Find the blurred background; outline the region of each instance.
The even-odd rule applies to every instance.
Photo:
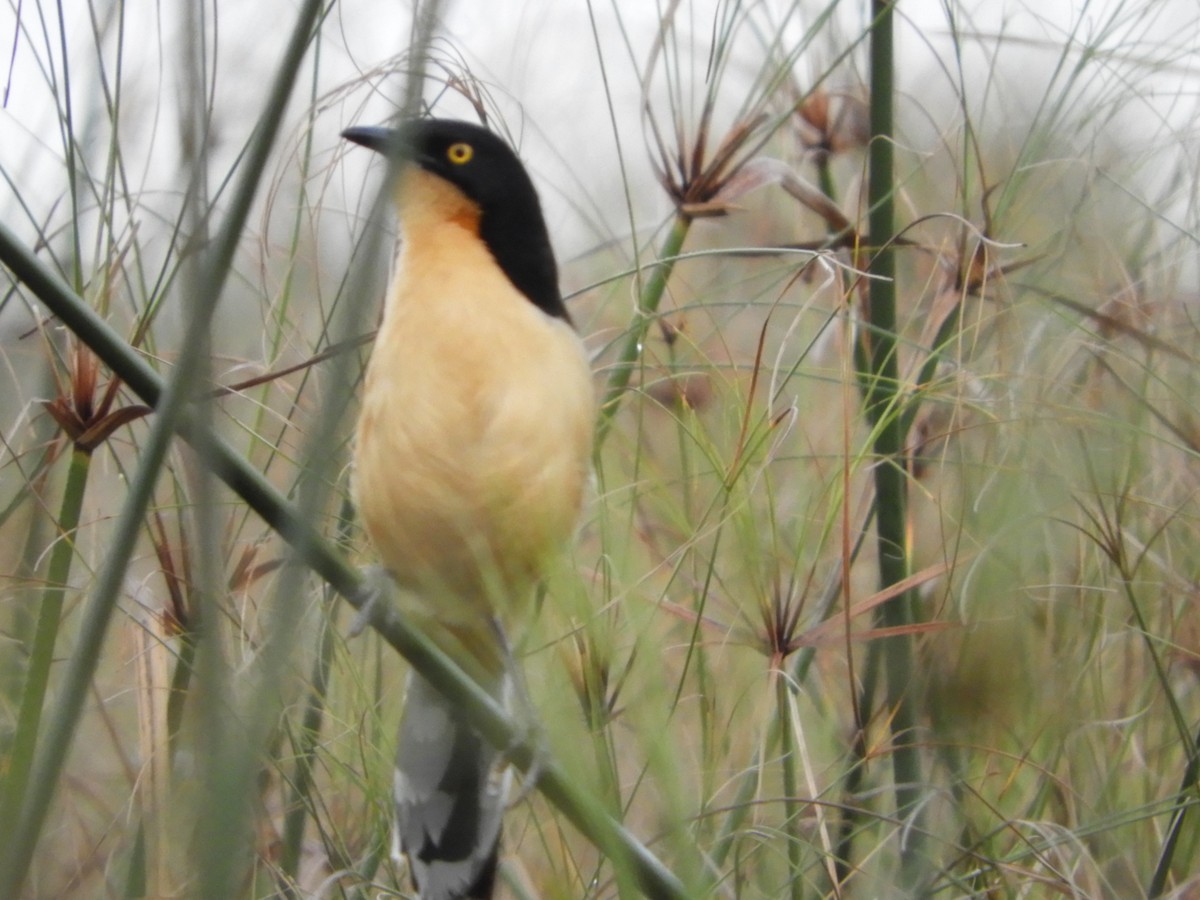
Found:
[[[543,198],[570,310],[593,356],[602,411],[595,492],[570,557],[552,579],[520,654],[555,757],[699,896],[785,897],[976,896],[1197,897],[1200,626],[1198,330],[1200,14],[1192,0],[909,3],[894,10],[893,147],[895,376],[872,369],[875,246],[868,230],[872,7],[840,0],[441,3],[428,42],[409,2],[322,3],[284,107],[271,98],[304,3],[13,1],[0,11],[0,223],[166,378],[190,343],[204,344],[198,409],[235,452],[305,510],[356,566],[373,561],[349,507],[349,444],[356,392],[392,256],[394,221],[374,208],[387,172],[380,158],[339,140],[343,127],[394,120],[411,74],[423,67],[422,107],[434,115],[483,120],[517,146]],[[172,445],[102,635],[82,627],[154,418],[13,274],[5,255],[0,297],[0,821],[14,822],[64,693],[61,671],[85,647],[98,657],[20,896],[398,896],[408,881],[387,852],[391,757],[405,663],[374,634],[347,639],[351,610],[290,562],[285,542],[234,493],[205,474],[205,452]],[[628,870],[602,855],[535,793],[509,815],[502,875],[506,897],[631,897]],[[253,200],[213,296],[212,253],[246,183]],[[283,118],[264,165],[247,173],[253,138],[272,108]],[[890,584],[876,554],[881,532],[899,551],[908,580]],[[879,466],[902,472],[897,494],[879,492]],[[894,425],[902,452],[882,457],[877,438]],[[195,332],[198,304],[214,318]]]

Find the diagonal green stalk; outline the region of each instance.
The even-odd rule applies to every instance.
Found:
[[[1147,898],[1158,898],[1164,893],[1178,843],[1190,807],[1194,805],[1194,792],[1200,780],[1200,736],[1193,739],[1182,710],[1172,689],[1168,672],[1134,587],[1142,555],[1130,562],[1121,536],[1125,530],[1122,520],[1123,498],[1127,497],[1130,487],[1125,483],[1112,513],[1088,514],[1099,531],[1094,537],[1118,572],[1122,591],[1131,610],[1137,631],[1141,637],[1174,722],[1186,759],[1182,778],[1171,810],[1172,814],[1147,891]],[[1102,496],[1089,456],[1085,449],[1083,454],[1095,492]]]
[[[203,439],[203,462],[301,554],[307,565],[355,608],[361,610],[369,600],[360,575],[273,484],[213,432],[200,436],[197,420],[184,407],[174,425],[189,444]],[[119,335],[0,223],[0,261],[147,403],[156,405],[163,395],[163,380]],[[525,772],[531,766],[536,751],[490,695],[467,676],[424,635],[387,603],[376,603],[371,610],[370,625],[446,696],[461,706],[472,721],[494,745],[512,749],[513,762]],[[685,898],[690,896],[678,879],[621,825],[609,817],[598,802],[575,786],[559,766],[540,757],[538,788],[603,853],[629,861],[644,892],[654,898]]]
[[[628,386],[641,355],[645,339],[656,314],[691,224],[691,218],[681,213],[676,216],[659,252],[658,259],[639,295],[638,305],[632,322],[619,350],[605,387],[596,430],[596,452],[598,453],[620,406],[621,398]]]
[[[71,455],[57,524],[58,539],[51,555],[29,657],[13,743],[8,761],[3,793],[0,797],[0,822],[14,822],[26,794],[30,769],[35,758],[39,731],[72,563],[75,555],[75,533],[78,526],[90,468],[91,455],[88,451],[75,447]]]
[[[60,698],[48,727],[42,751],[34,761],[29,778],[30,788],[13,822],[8,844],[0,858],[0,896],[15,896],[24,881],[68,753],[116,604],[121,594],[125,571],[139,535],[141,524],[174,434],[189,419],[188,403],[194,395],[207,341],[193,339],[183,343],[179,361],[168,383],[154,391],[157,412],[127,499],[118,517],[111,546],[82,619],[78,643],[65,671]],[[232,266],[233,258],[294,83],[321,8],[320,0],[308,0],[301,10],[245,159],[238,187],[234,193],[227,216],[203,265],[201,279],[188,313],[187,335],[205,335]],[[209,432],[196,434],[205,459],[212,436]],[[104,322],[79,301],[91,316],[92,331]]]
[[[275,486],[218,436],[210,432],[201,434],[198,421],[185,406],[175,423],[178,433],[189,443],[202,442],[205,452],[200,459],[299,552],[305,563],[358,610],[367,602],[360,575]],[[163,380],[138,353],[0,222],[0,261],[147,404],[157,405],[163,396]],[[514,748],[514,763],[527,770],[536,752],[493,699],[388,604],[380,603],[373,607],[370,626],[450,699],[459,704],[484,735],[497,746]],[[677,878],[621,825],[606,815],[599,803],[575,786],[557,765],[540,758],[538,788],[602,853],[628,861],[642,890],[652,898],[684,898],[690,896]]]
[[[1173,806],[1171,819],[1147,892],[1147,897],[1153,900],[1164,893],[1171,871],[1172,864],[1189,808],[1195,805],[1195,798],[1200,780],[1200,731],[1195,737],[1190,755],[1187,762]]]
[[[0,222],[0,260],[137,394],[160,409],[115,534],[115,539],[93,601],[85,612],[85,632],[92,652],[71,659],[69,681],[85,688],[95,667],[100,639],[110,616],[137,529],[137,520],[147,503],[170,436],[175,431],[198,448],[198,459],[231,487],[297,550],[299,556],[357,609],[367,602],[360,576],[312,526],[313,517],[302,515],[278,490],[207,427],[206,422],[181,400],[189,396],[178,377],[165,387],[161,378],[112,328],[36,258]],[[539,762],[539,790],[602,851],[629,872],[649,897],[678,898],[690,896],[677,878],[556,766],[525,741],[494,700],[392,608],[382,602],[372,608],[371,625],[451,700],[459,704],[491,742],[508,749],[517,767],[528,770],[536,756]],[[63,707],[52,753],[39,761],[41,796],[25,808],[33,811],[20,826],[21,839],[10,847],[10,858],[21,871],[8,870],[0,880],[0,887],[21,881],[63,762],[83,700],[82,690],[75,692],[74,708]],[[232,260],[232,247],[239,229],[222,231],[205,272],[214,276],[206,296],[216,298]],[[287,104],[272,103],[255,139],[269,139],[277,125],[273,113]],[[644,310],[656,307],[669,271],[651,280],[660,282],[656,292],[645,291]],[[248,208],[238,195],[231,206],[230,223],[242,218]],[[259,167],[254,145],[242,165],[249,171]],[[631,368],[641,344],[635,339],[629,359]],[[677,224],[678,248],[686,231],[686,223]],[[191,371],[182,358],[176,373]],[[639,325],[643,337],[650,318]]]

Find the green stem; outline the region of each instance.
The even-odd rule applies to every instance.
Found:
[[[802,861],[803,838],[800,832],[800,814],[799,791],[796,772],[796,761],[798,750],[793,739],[794,731],[792,725],[788,680],[783,670],[775,674],[781,754],[782,758],[784,820],[783,831],[787,845],[787,852],[789,867],[788,880],[792,900],[800,900],[803,896],[803,880],[800,876]]]
[[[961,317],[962,303],[961,297],[940,325],[930,349],[929,356],[923,363],[919,371],[914,389],[901,415],[901,430],[903,435],[908,435],[920,409],[919,394],[934,377],[945,350],[958,331]]]
[[[24,800],[16,815],[6,820],[10,837],[0,856],[0,897],[16,896],[25,879],[69,751],[112,616],[121,593],[124,575],[174,433],[193,424],[192,439],[200,443],[200,458],[205,459],[215,446],[215,437],[187,405],[194,394],[206,341],[194,339],[185,342],[171,379],[165,386],[145,363],[133,367],[143,386],[149,373],[157,383],[153,392],[157,412],[126,500],[117,519],[112,540],[81,622],[78,645],[67,664],[62,687],[41,751],[32,764]],[[233,258],[286,106],[321,8],[321,0],[308,0],[301,9],[256,130],[252,136],[228,213],[201,268],[202,274],[188,318],[187,335],[205,335],[232,266]],[[75,296],[71,311],[86,323],[89,333],[78,335],[89,346],[88,336],[105,335],[105,344],[125,344],[95,312]],[[35,273],[40,283],[54,282],[54,294],[71,294],[54,274],[46,271]],[[0,231],[0,251],[6,259],[13,255],[11,236]],[[25,269],[39,262],[31,256],[20,261]],[[122,355],[137,358],[126,345]]]
[[[92,594],[82,616],[76,648],[68,660],[55,706],[39,753],[34,761],[29,778],[29,787],[18,815],[6,822],[10,829],[7,843],[0,858],[0,897],[17,897],[34,857],[38,839],[65,762],[101,652],[107,627],[122,591],[125,569],[137,539],[143,514],[150,501],[158,471],[165,458],[174,422],[169,407],[154,421],[138,470],[130,484],[129,495],[123,506]],[[182,403],[175,403],[175,409],[182,409]],[[170,398],[174,392],[168,390],[165,397]]]
[[[183,408],[175,425],[179,434],[190,443],[201,443],[206,452],[199,458],[297,551],[299,557],[355,608],[361,610],[370,595],[364,591],[361,576],[274,485],[214,432],[201,433],[197,419]],[[0,222],[0,261],[144,401],[155,406],[165,389],[161,378],[132,347],[74,293]],[[372,607],[370,625],[436,687],[461,706],[490,741],[503,748],[524,748],[524,753],[514,750],[515,762],[527,771],[535,753],[493,699],[445,656],[425,636],[385,602]],[[537,788],[604,853],[631,861],[638,882],[649,897],[684,898],[690,895],[671,872],[618,823],[606,816],[598,803],[574,786],[558,766],[543,760]],[[6,895],[0,878],[0,897]]]
[[[1137,565],[1129,566],[1122,553],[1110,554],[1120,573],[1123,591],[1133,613],[1138,633],[1142,636],[1146,651],[1152,663],[1182,744],[1186,760],[1184,771],[1172,811],[1172,816],[1147,893],[1148,898],[1156,898],[1162,895],[1169,877],[1171,865],[1189,808],[1195,804],[1195,790],[1200,780],[1200,735],[1193,739],[1172,689],[1166,666],[1161,657],[1134,589]]]
[[[675,219],[658,255],[658,260],[639,295],[639,302],[633,319],[609,376],[600,407],[595,446],[598,453],[619,408],[621,398],[628,386],[641,354],[648,330],[654,318],[691,224],[691,218],[679,213]]]
[[[336,642],[333,607],[332,603],[322,622],[318,656],[314,662],[311,684],[297,740],[295,772],[292,779],[290,797],[284,824],[280,862],[281,872],[289,879],[285,891],[288,896],[298,896],[292,886],[298,883],[299,869],[305,827],[309,812],[315,806],[310,795],[313,782],[312,775],[318,747]]]
[[[298,555],[357,610],[367,602],[360,575],[275,486],[217,435],[202,429],[197,419],[184,407],[173,425],[186,442],[202,444],[205,452],[199,458],[297,551]],[[0,223],[0,259],[17,279],[39,299],[147,404],[157,405],[164,391],[163,380],[130,345]],[[503,748],[523,746],[520,734],[492,698],[431,644],[428,638],[386,604],[380,602],[372,610],[370,625],[442,692],[460,704],[489,740]],[[638,882],[648,897],[683,898],[690,896],[678,879],[622,826],[611,819],[593,799],[577,789],[557,766],[543,761],[537,788],[588,838],[606,854],[631,861]],[[531,747],[524,745],[526,752],[518,754],[517,763],[527,769],[534,755]],[[3,880],[0,876],[0,896],[5,896]]]
[[[1186,765],[1174,805],[1171,821],[1146,895],[1153,900],[1163,894],[1171,870],[1171,866],[1189,808],[1194,806],[1197,786],[1200,782],[1200,751],[1195,748],[1200,745],[1200,733],[1197,733],[1192,750]]]
[[[76,447],[71,454],[58,522],[58,538],[51,556],[32,644],[11,753],[0,806],[0,822],[13,822],[25,798],[30,768],[35,757],[39,731],[72,563],[75,556],[75,534],[78,526],[90,468],[90,453]]]
[[[297,743],[295,772],[292,779],[290,800],[284,823],[280,867],[290,883],[285,889],[289,897],[295,894],[293,887],[298,881],[304,832],[309,810],[316,807],[310,796],[312,776],[324,715],[337,639],[334,625],[336,612],[331,601],[321,624],[318,654],[314,662],[308,695]],[[348,541],[354,514],[348,498],[343,504],[338,527],[338,536],[342,542]]]
[[[823,193],[832,200],[836,200],[837,194],[831,166],[832,153],[828,149],[822,148],[817,152],[815,162],[818,179],[818,186]]]
[[[750,766],[742,774],[737,794],[729,808],[729,812],[723,821],[721,829],[709,855],[717,869],[723,869],[727,858],[738,836],[743,833],[744,824],[751,811],[755,809],[755,795],[760,785],[764,758],[763,746],[773,746],[779,724],[773,719],[768,726],[768,732],[766,740],[759,743]]]
[[[851,860],[854,839],[859,830],[865,812],[857,805],[866,779],[866,770],[868,755],[868,732],[869,722],[866,711],[873,708],[878,678],[879,654],[875,652],[868,652],[858,702],[862,717],[856,728],[851,751],[852,763],[844,778],[844,810],[835,857],[835,876],[839,886],[843,886],[852,873]]]
[[[869,370],[859,376],[864,385],[864,411],[873,433],[875,502],[878,566],[882,589],[899,583],[908,576],[908,549],[906,527],[906,475],[903,464],[905,438],[903,408],[897,352],[894,180],[893,0],[872,0],[874,19],[871,29],[871,136],[868,160],[869,244],[877,249],[869,264],[867,325],[863,338],[868,347]],[[915,890],[919,870],[921,826],[916,820],[922,793],[921,759],[914,738],[917,717],[913,689],[915,673],[910,639],[899,637],[872,644],[870,654],[881,654],[894,740],[892,763],[898,817],[907,820],[909,838],[901,855],[901,877],[905,890]],[[876,619],[880,627],[900,628],[913,622],[912,592],[905,592],[880,607]],[[874,710],[862,708],[863,722],[870,721]]]

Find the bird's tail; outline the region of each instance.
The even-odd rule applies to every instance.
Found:
[[[496,874],[502,820],[512,774],[503,757],[435,687],[414,671],[410,676],[400,730],[394,781],[396,812],[395,844],[408,860],[413,879],[422,900],[490,899]],[[504,699],[507,677],[496,688],[497,699]]]

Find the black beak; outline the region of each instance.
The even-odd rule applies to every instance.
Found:
[[[355,126],[342,131],[341,136],[353,142],[390,157],[398,157],[404,155],[406,144],[400,131],[395,129],[376,126]]]

